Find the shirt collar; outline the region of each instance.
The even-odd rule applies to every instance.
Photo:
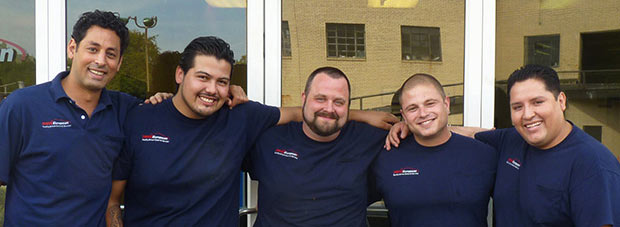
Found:
[[[64,79],[69,75],[69,71],[63,71],[65,72],[61,72],[51,81],[51,85],[49,89],[52,97],[56,102],[64,98],[71,100],[71,99],[66,93],[63,88],[61,83],[63,79]],[[112,105],[111,99],[107,90],[107,89],[103,88],[99,99],[98,106],[102,105],[105,107]]]

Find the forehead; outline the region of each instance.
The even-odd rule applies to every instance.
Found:
[[[429,100],[442,100],[441,94],[435,86],[429,83],[420,83],[413,86],[404,89],[401,99],[404,107],[406,103],[412,103],[423,102]]]
[[[511,101],[516,101],[532,99],[532,98],[544,96],[549,96],[553,97],[553,93],[547,90],[546,86],[545,86],[544,82],[538,79],[527,79],[527,80],[516,82],[511,88],[509,96]]]
[[[194,62],[193,67],[189,69],[189,71],[200,72],[206,72],[212,76],[220,78],[230,78],[231,70],[232,68],[229,62],[223,59],[217,59],[216,57],[209,55],[196,55],[194,58]]]
[[[347,98],[348,100],[348,87],[346,79],[343,77],[335,79],[331,77],[324,73],[318,73],[312,81],[309,93],[313,95],[319,94],[326,95],[330,95]]]
[[[85,35],[82,41],[92,42],[96,42],[100,45],[105,45],[112,46],[116,48],[120,48],[120,38],[116,33],[116,32],[110,29],[100,27],[100,26],[93,25],[87,30]]]

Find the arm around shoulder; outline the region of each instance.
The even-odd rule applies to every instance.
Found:
[[[277,125],[288,124],[286,123],[295,122],[300,122],[303,120],[301,107],[280,107],[280,117],[277,123]]]

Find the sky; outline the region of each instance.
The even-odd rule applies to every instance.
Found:
[[[118,12],[122,17],[137,16],[141,26],[142,18],[155,16],[159,18],[156,26],[148,31],[149,36],[157,35],[156,40],[161,52],[166,51],[180,51],[195,37],[212,35],[220,37],[229,43],[235,54],[235,60],[246,54],[246,8],[215,8],[207,4],[205,0],[71,0],[67,0],[67,42],[73,25],[82,13],[96,9]],[[35,55],[35,11],[34,0],[1,0],[0,7],[0,38],[14,42],[23,47],[29,55]],[[131,30],[145,31],[136,26],[133,20],[126,26]]]

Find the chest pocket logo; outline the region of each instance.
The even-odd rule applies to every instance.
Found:
[[[72,126],[70,121],[61,119],[55,119],[48,121],[43,121],[41,124],[43,129],[44,128],[68,128]]]
[[[274,152],[275,155],[284,156],[282,157],[291,158],[297,160],[298,158],[298,153],[294,151],[289,151],[282,149],[276,149]]]
[[[419,175],[419,171],[420,170],[408,167],[407,167],[397,170],[393,171],[393,175],[394,177],[405,176],[414,176]]]
[[[151,133],[153,134],[142,135],[142,141],[145,142],[157,142],[168,143],[170,142],[170,138],[160,133]]]

